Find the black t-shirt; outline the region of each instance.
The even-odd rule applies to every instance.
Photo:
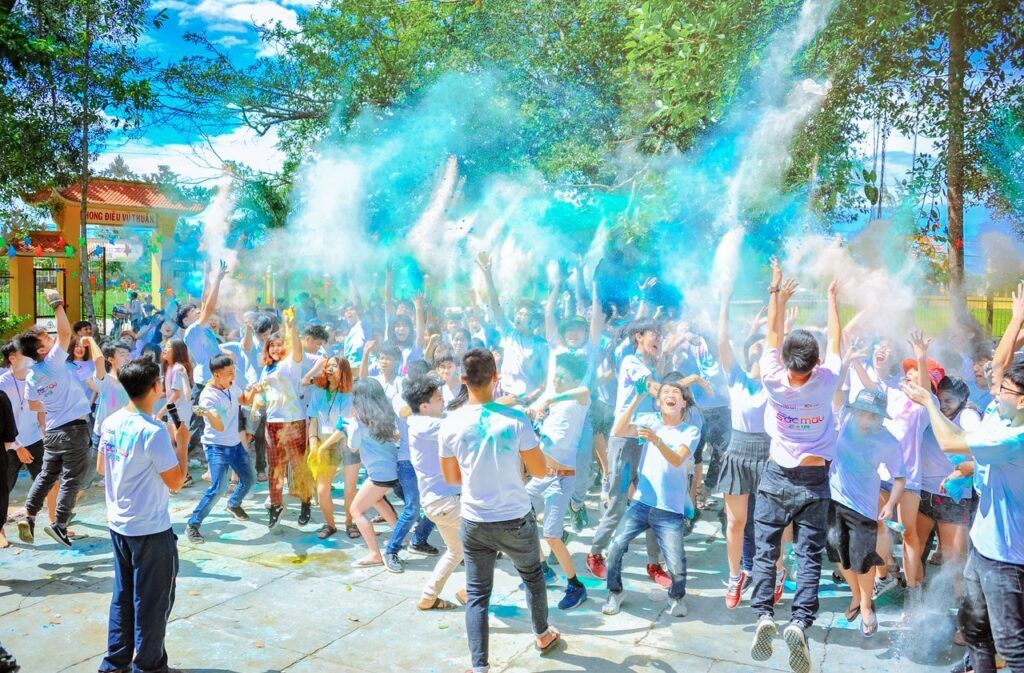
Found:
[[[18,432],[12,405],[5,392],[0,391],[0,443],[11,443],[16,440]],[[0,447],[3,451],[6,447]]]

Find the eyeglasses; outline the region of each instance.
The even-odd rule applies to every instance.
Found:
[[[1006,393],[1017,396],[1021,396],[1024,395],[1024,391],[1017,390],[1005,387],[1005,383],[1001,383],[999,390],[1000,393]]]

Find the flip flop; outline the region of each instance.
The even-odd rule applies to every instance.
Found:
[[[384,566],[383,560],[377,561],[369,561],[361,559],[352,563],[353,566],[363,568]]]
[[[861,609],[859,605],[855,607],[846,611],[844,614],[845,619],[849,622],[854,621],[859,614]]]
[[[452,610],[457,608],[456,604],[447,601],[438,597],[439,598],[435,598],[434,602],[431,606],[424,608],[417,605],[417,608],[422,611],[439,610]]]
[[[877,617],[876,615],[875,621],[869,624],[862,618],[860,631],[865,638],[869,638],[875,635],[877,631],[879,626]]]
[[[561,634],[557,631],[549,627],[548,631],[543,635],[547,635],[553,632],[554,637],[543,647],[535,641],[534,646],[535,650],[542,654],[549,652],[560,640]]]

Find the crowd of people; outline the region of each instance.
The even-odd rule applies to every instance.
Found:
[[[403,573],[406,553],[438,557],[416,607],[423,611],[464,608],[472,673],[488,672],[488,611],[496,563],[507,558],[521,577],[537,650],[547,653],[563,638],[550,617],[547,588],[559,584],[558,610],[574,610],[589,599],[580,572],[607,582],[602,613],[614,617],[628,599],[622,572],[630,542],[644,534],[647,576],[667,591],[669,616],[688,616],[686,538],[701,512],[723,502],[725,608],[736,609],[747,593],[756,623],[749,656],[768,660],[781,630],[774,613],[786,590],[785,544],[795,555],[795,589],[781,635],[795,673],[812,668],[807,633],[818,613],[823,554],[851,595],[846,617],[868,639],[879,631],[875,599],[904,586],[905,621],[912,619],[930,574],[949,568],[963,577],[946,601],[959,607],[956,638],[969,652],[957,670],[991,673],[1000,655],[1010,673],[1024,673],[1024,363],[1024,283],[1014,293],[1012,316],[1000,342],[912,332],[905,342],[877,334],[858,315],[843,326],[839,308],[843,278],[828,286],[825,327],[799,326],[799,314],[787,307],[799,286],[773,259],[766,307],[746,326],[730,320],[731,292],[723,293],[716,323],[695,319],[687,307],[654,306],[650,280],[627,305],[606,302],[581,265],[551,275],[547,301],[504,303],[486,252],[475,259],[486,286],[479,306],[438,306],[422,292],[398,299],[391,270],[366,304],[353,281],[341,305],[302,292],[293,306],[218,311],[225,264],[207,270],[201,299],[152,312],[133,306],[132,327],[99,344],[88,321],[71,324],[56,293],[47,296],[56,313],[56,336],[32,327],[1,348],[6,371],[0,376],[0,475],[0,516],[7,517],[10,491],[23,467],[33,480],[16,520],[21,541],[33,544],[40,511],[47,509],[46,536],[71,547],[77,497],[92,481],[103,479],[115,570],[104,672],[168,670],[164,638],[178,566],[177,544],[168,509],[169,498],[196,500],[182,534],[194,546],[217,534],[203,523],[226,494],[230,517],[273,529],[292,516],[323,540],[341,534],[367,549],[352,565]],[[587,558],[573,559],[566,542],[592,528]],[[252,488],[263,481],[269,486],[265,513],[253,514]],[[463,562],[466,576],[447,601],[448,581]],[[344,479],[342,512],[330,495],[336,479]],[[391,528],[382,548],[374,525]],[[0,549],[10,545],[0,526]]]

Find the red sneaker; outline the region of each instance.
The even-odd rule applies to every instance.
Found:
[[[660,564],[647,564],[647,573],[651,578],[655,582],[662,587],[667,589],[671,586],[672,582],[671,578]]]
[[[588,554],[586,563],[591,574],[600,579],[606,579],[606,564],[602,555]]]
[[[737,581],[729,580],[727,591],[725,599],[727,609],[735,609],[738,605],[740,601],[742,592],[747,576],[746,571],[741,570]]]
[[[781,600],[783,593],[785,580],[787,576],[787,570],[784,566],[781,571],[777,572],[774,594],[773,604],[777,604]]]

